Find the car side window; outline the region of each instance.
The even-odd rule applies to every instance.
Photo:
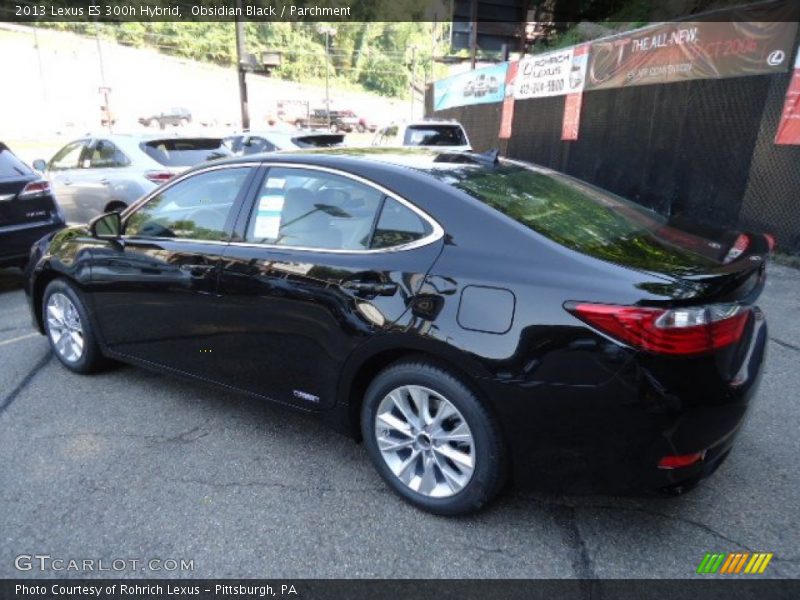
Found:
[[[198,173],[168,187],[154,196],[126,219],[125,236],[163,237],[203,240],[223,241],[228,238],[224,227],[229,218],[236,199],[251,169],[247,167],[232,167]]]
[[[86,144],[86,140],[79,140],[66,145],[54,155],[49,164],[48,169],[53,171],[57,170],[74,169],[78,168],[81,156]]]
[[[257,197],[248,225],[246,240],[250,242],[293,247],[339,250],[368,250],[373,225],[384,196],[382,192],[372,187],[347,177],[311,169],[271,168]]]
[[[103,168],[124,167],[130,165],[130,161],[127,157],[118,147],[108,140],[99,140],[94,146],[89,157],[89,168]]]
[[[371,248],[387,248],[411,243],[424,238],[432,232],[431,225],[412,210],[395,199],[387,197],[384,204],[372,238]]]

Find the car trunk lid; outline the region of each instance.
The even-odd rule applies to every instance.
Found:
[[[48,187],[44,185],[27,187],[42,180],[13,154],[8,147],[0,142],[0,227],[7,227],[48,220],[55,214],[56,208]]]

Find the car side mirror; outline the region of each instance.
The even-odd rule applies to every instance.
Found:
[[[122,227],[121,217],[119,212],[109,212],[93,219],[89,224],[89,230],[92,237],[99,239],[117,239],[121,235]]]
[[[37,159],[33,161],[32,165],[35,170],[40,172],[42,173],[46,171],[47,167],[47,166],[46,162],[42,159]]]

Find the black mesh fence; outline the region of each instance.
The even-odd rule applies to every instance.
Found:
[[[501,104],[460,107],[428,114],[439,118],[455,118],[463,123],[477,151],[499,146],[503,154],[563,171],[631,199],[667,215],[678,215],[703,224],[770,232],[775,235],[782,250],[800,253],[800,146],[775,146],[774,139],[791,73],[622,88],[584,93],[578,141],[560,141],[565,96],[516,101],[511,139],[502,143],[498,138]]]
[[[782,249],[795,254],[800,254],[800,146],[775,146],[774,139],[780,119],[791,74],[770,77],[766,103],[752,158],[748,180],[739,216],[742,227],[773,232],[776,236]]]

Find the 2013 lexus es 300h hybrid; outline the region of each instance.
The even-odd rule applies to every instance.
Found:
[[[52,234],[33,247],[27,289],[36,325],[67,369],[86,374],[115,359],[211,383],[311,413],[343,432],[363,441],[378,472],[397,493],[420,508],[439,514],[467,513],[487,504],[508,480],[566,492],[636,493],[653,490],[684,491],[714,470],[728,454],[755,392],[765,353],[766,323],[755,303],[763,288],[771,239],[766,235],[680,228],[654,213],[579,180],[543,168],[486,155],[409,149],[341,149],[290,154],[256,155],[204,164],[165,184],[124,211]]]

